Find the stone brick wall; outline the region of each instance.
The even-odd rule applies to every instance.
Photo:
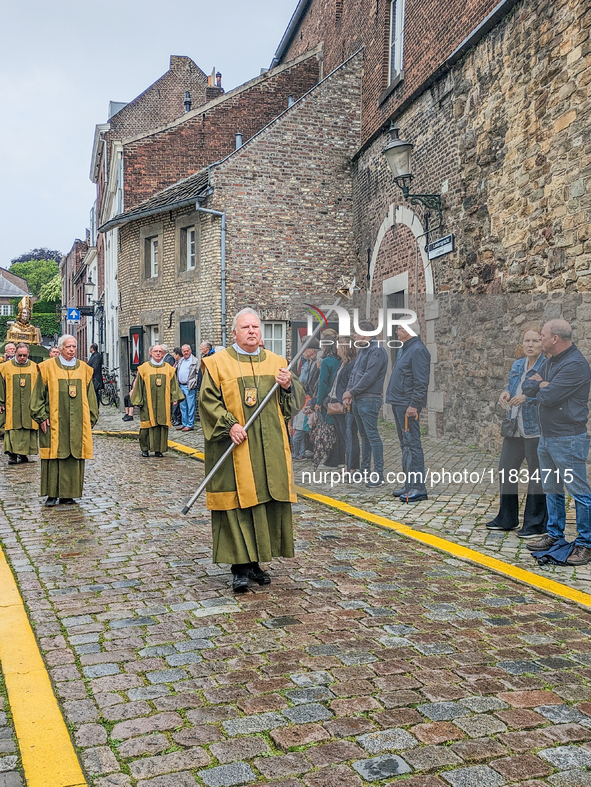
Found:
[[[157,130],[124,145],[124,172],[125,208],[130,209],[160,190],[229,155],[236,148],[236,134],[241,132],[244,143],[279,114],[287,109],[289,97],[297,100],[317,83],[320,75],[319,54],[311,54],[292,65],[284,66],[255,79],[198,110],[186,114],[168,128]]]
[[[413,162],[414,177],[411,191],[443,194],[443,223],[433,236],[455,233],[456,252],[429,262],[420,244],[419,300],[424,285],[430,318],[426,326],[438,360],[433,368],[431,425],[438,431],[489,447],[498,446],[501,411],[494,405],[506,382],[524,324],[559,316],[572,320],[583,349],[591,359],[591,314],[586,293],[591,292],[591,134],[587,120],[591,112],[590,13],[586,2],[545,1],[520,4],[446,75],[413,103],[398,119],[402,137],[414,143]],[[382,152],[389,138],[384,133],[355,159],[354,182],[355,229],[359,276],[363,278],[370,258],[370,285],[374,304],[380,300],[383,280],[406,269],[409,280],[409,302],[414,294],[414,237],[407,212],[411,210],[424,226],[424,211],[418,206],[404,206],[400,190],[394,185]]]
[[[343,4],[332,0],[312,0],[306,14],[283,58],[288,60],[323,42],[324,50],[324,73],[328,73],[347,57],[361,47],[365,47],[363,99],[363,141],[367,140],[390,116],[445,60],[497,5],[497,0],[406,0],[404,40],[404,80],[386,97],[384,92],[388,86],[388,59],[390,2],[386,0],[349,0]]]
[[[352,201],[350,160],[360,141],[360,106],[362,57],[357,55],[221,164],[212,169],[211,178],[214,193],[205,206],[227,212],[227,334],[231,342],[231,320],[235,312],[247,305],[267,311],[267,319],[303,318],[303,301],[332,302],[338,279],[342,274],[350,275],[354,266]],[[192,213],[188,207],[122,226],[119,272],[121,295],[120,335],[126,335],[131,325],[159,324],[161,338],[171,345],[178,342],[180,320],[196,319],[200,336],[221,343],[220,256],[220,219],[202,214],[199,218],[201,245],[199,264],[192,274],[178,272],[176,234],[180,221]],[[157,283],[143,281],[141,241],[151,225],[162,240],[161,270]],[[338,116],[339,123],[326,121]]]

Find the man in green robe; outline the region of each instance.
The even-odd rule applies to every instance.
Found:
[[[41,363],[31,399],[30,408],[32,418],[40,425],[39,442],[41,461],[41,495],[47,495],[45,505],[51,507],[59,504],[73,504],[74,498],[82,497],[85,461],[93,457],[92,429],[98,418],[98,409],[94,387],[92,381],[93,371],[91,367],[76,358],[76,340],[72,335],[63,334],[58,341],[59,355]]]
[[[200,414],[205,443],[206,473],[210,470],[232,442],[236,447],[207,486],[207,506],[212,512],[213,562],[232,564],[233,590],[238,593],[247,592],[250,579],[261,585],[270,584],[270,575],[259,567],[259,561],[270,561],[274,556],[294,557],[291,504],[297,500],[293,478],[290,449],[286,423],[304,405],[305,395],[299,380],[288,371],[285,359],[261,347],[260,319],[252,309],[244,309],[236,315],[233,326],[234,344],[229,348],[202,359],[203,377],[200,394]],[[280,387],[246,433],[243,426],[276,382]]]
[[[138,367],[136,381],[130,399],[132,404],[140,407],[140,432],[139,439],[142,456],[148,458],[150,449],[160,459],[168,449],[168,431],[171,426],[171,404],[175,405],[178,401],[183,400],[184,396],[178,385],[175,368],[164,361],[165,351],[161,344],[150,347],[150,360]]]
[[[37,424],[30,416],[30,403],[32,391],[38,374],[37,365],[29,360],[29,346],[24,343],[18,343],[15,348],[16,352],[15,357],[0,366],[0,412],[5,414],[6,431],[3,450],[8,454],[8,464],[27,463],[29,455],[38,454]]]

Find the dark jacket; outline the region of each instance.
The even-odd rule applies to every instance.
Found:
[[[321,362],[317,392],[317,396],[310,402],[310,406],[314,406],[317,403],[322,405],[322,412],[325,418],[326,423],[334,424],[334,416],[327,414],[325,405],[325,401],[328,397],[336,375],[341,365],[341,359],[333,356],[326,356]]]
[[[173,355],[167,352],[164,357],[164,362],[174,367],[176,364],[175,359]]]
[[[197,398],[199,395],[200,389],[202,384],[203,374],[201,362],[198,363],[197,384],[196,383]],[[201,358],[208,357],[215,353],[215,348],[211,347],[213,348],[204,356]]]
[[[342,367],[338,379],[336,389],[336,397],[337,401],[342,402],[342,398],[345,391],[349,390],[349,383],[352,370],[355,364],[356,358],[354,358]]]
[[[95,390],[99,390],[103,388],[102,353],[98,352],[93,352],[88,359],[88,364],[93,368],[93,375],[92,379]]]
[[[407,340],[399,351],[391,376],[386,394],[386,402],[394,406],[411,406],[418,409],[425,407],[427,403],[427,396],[430,374],[430,353],[417,335]]]
[[[523,394],[532,397],[537,397],[540,426],[542,435],[546,437],[561,437],[585,434],[588,417],[588,401],[591,384],[591,368],[579,349],[574,344],[561,353],[546,360],[538,370],[543,379],[550,382],[549,386],[540,389],[540,382],[529,379],[535,372],[530,371],[522,386]]]
[[[377,396],[382,397],[383,391],[383,384],[387,370],[388,360],[386,350],[375,339],[371,339],[369,346],[360,348],[349,381],[349,390],[355,399],[366,396]]]

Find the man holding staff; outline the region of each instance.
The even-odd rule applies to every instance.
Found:
[[[202,359],[203,378],[200,395],[200,414],[205,443],[206,472],[208,473],[232,442],[236,447],[207,485],[207,506],[212,511],[213,563],[232,563],[233,589],[236,593],[247,592],[250,580],[265,586],[271,582],[269,574],[260,568],[259,561],[269,561],[275,556],[294,557],[291,503],[296,502],[286,421],[304,405],[305,394],[298,380],[288,371],[286,359],[260,347],[261,339],[260,318],[253,309],[243,309],[233,320],[234,345]],[[279,386],[273,397],[246,433],[244,425],[276,382]]]

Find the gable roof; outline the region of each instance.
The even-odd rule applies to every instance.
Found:
[[[98,228],[100,232],[105,232],[112,228],[126,224],[139,219],[160,213],[166,210],[171,210],[194,204],[196,203],[197,196],[208,188],[209,180],[209,168],[205,168],[165,189],[132,209],[116,216]]]
[[[0,298],[14,298],[18,297],[20,298],[29,294],[7,279],[0,273]]]
[[[291,18],[287,28],[276,51],[270,66],[271,69],[279,65],[289,46],[312,0],[299,0],[298,4]]]

